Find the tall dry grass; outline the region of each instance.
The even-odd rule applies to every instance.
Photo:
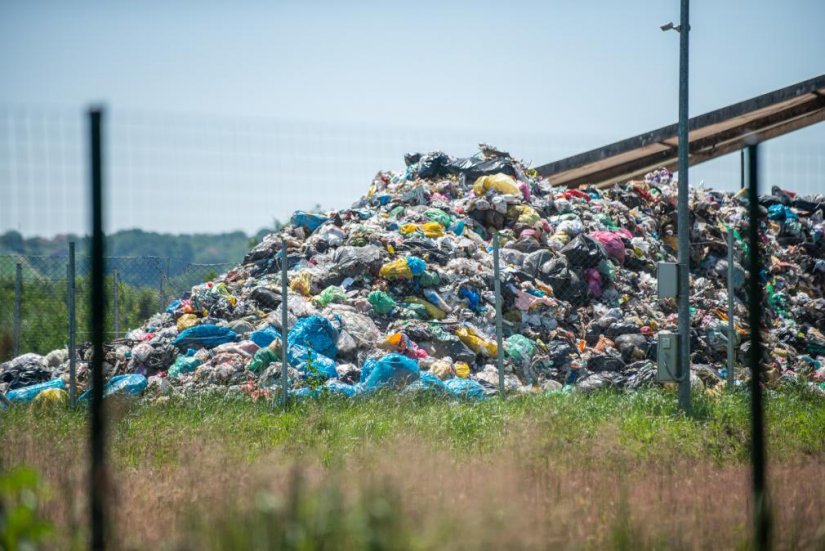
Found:
[[[749,472],[746,464],[719,464],[713,461],[641,460],[622,443],[622,435],[609,423],[583,452],[574,442],[541,439],[541,427],[528,422],[510,430],[505,443],[486,453],[457,453],[449,447],[411,435],[399,435],[329,458],[311,452],[274,449],[250,462],[238,461],[238,450],[228,448],[220,440],[179,434],[166,461],[132,465],[116,461],[111,472],[112,537],[117,549],[652,549],[746,549],[749,536]],[[0,465],[30,464],[40,471],[52,491],[42,513],[57,525],[59,537],[52,542],[55,548],[82,548],[85,535],[87,453],[82,438],[53,438],[7,430],[0,453]],[[774,540],[777,549],[825,549],[825,457],[821,454],[793,456],[770,466],[769,476],[774,518]],[[125,412],[110,408],[109,415],[115,425]]]

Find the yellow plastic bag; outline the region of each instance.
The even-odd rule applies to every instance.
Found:
[[[430,368],[431,373],[437,376],[442,380],[446,380],[451,378],[454,376],[454,372],[452,364],[448,361],[444,360],[436,360]]]
[[[36,395],[31,406],[36,409],[45,409],[56,408],[67,405],[69,398],[68,394],[65,390],[57,388],[51,388],[42,391]]]
[[[390,280],[395,279],[412,279],[413,275],[409,267],[405,258],[399,258],[382,266],[379,273],[380,277]]]
[[[528,205],[515,205],[508,209],[507,216],[511,219],[515,218],[518,224],[529,226],[531,227],[536,225],[540,222],[541,218],[538,212]]]
[[[520,195],[521,193],[514,179],[510,176],[505,174],[500,173],[492,175],[479,177],[473,185],[473,189],[476,195],[481,196],[490,190],[494,190],[503,194]]]
[[[445,312],[431,303],[421,298],[413,296],[409,296],[404,299],[405,302],[419,304],[423,306],[431,318],[439,320],[447,316]]]
[[[198,317],[194,314],[189,313],[183,315],[177,320],[176,325],[178,332],[181,332],[193,326],[197,323]]]
[[[457,377],[465,379],[469,377],[470,373],[470,367],[466,362],[460,361],[454,364],[454,370]]]
[[[497,354],[497,343],[485,339],[471,328],[469,327],[461,327],[456,330],[456,336],[467,346],[476,353],[480,353],[485,356],[490,357],[495,357]]]
[[[408,223],[400,226],[399,230],[402,235],[407,236],[418,231],[419,227],[417,224],[412,223]]]
[[[428,237],[433,238],[440,237],[444,235],[444,227],[441,223],[432,221],[433,222],[428,222],[421,225],[421,231]]]
[[[301,271],[289,282],[290,289],[302,295],[307,296],[311,295],[311,274],[306,271]]]

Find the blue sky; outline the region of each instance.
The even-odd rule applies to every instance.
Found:
[[[538,164],[676,121],[678,34],[660,32],[659,25],[679,18],[678,0],[564,2],[158,2],[38,1],[4,0],[0,5],[0,136],[0,182],[8,199],[0,210],[0,229],[17,228],[28,234],[83,230],[82,128],[76,114],[91,101],[103,101],[111,111],[111,229],[138,226],[166,231],[253,230],[297,208],[313,206],[344,207],[359,197],[377,169],[402,169],[404,152],[449,147],[454,154],[470,154],[476,142],[492,142]],[[790,2],[694,0],[691,4],[691,115],[697,114],[825,73],[825,2],[812,0]],[[767,145],[768,171],[806,191],[820,190],[825,146],[825,124]],[[692,171],[691,181],[729,188],[739,162],[731,158]],[[206,217],[203,213],[230,198],[235,204],[247,197],[247,206]],[[202,174],[218,154],[228,178]],[[173,142],[176,154],[161,159],[152,147]],[[184,199],[199,213],[177,216]],[[51,164],[48,172],[39,165],[44,155]],[[44,186],[36,202],[33,187]]]

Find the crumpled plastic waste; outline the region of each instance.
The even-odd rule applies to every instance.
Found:
[[[444,396],[477,399],[496,391],[498,382],[492,237],[498,233],[500,244],[505,391],[562,393],[608,387],[632,390],[654,384],[658,331],[677,329],[675,304],[657,298],[656,262],[675,261],[677,184],[671,172],[660,168],[637,180],[604,188],[560,189],[505,152],[484,145],[474,156],[459,159],[440,152],[407,155],[403,172],[379,171],[365,194],[348,208],[326,212],[296,212],[284,228],[263,238],[235,268],[169,302],[168,307],[105,348],[105,373],[110,383],[123,375],[162,380],[168,391],[187,395],[220,389],[232,394],[271,392],[281,379],[281,267],[288,268],[287,351],[290,396],[307,397],[332,394],[354,398],[379,388],[437,392]],[[766,261],[760,277],[765,287],[765,362],[768,386],[802,380],[816,391],[825,393],[825,197],[801,196],[775,186],[759,200],[768,213],[760,228]],[[747,247],[747,196],[696,187],[690,190],[691,229],[691,311],[693,383],[710,390],[723,383],[727,344],[727,233],[733,233],[737,361],[743,366],[749,355],[746,285]],[[36,392],[34,385],[67,379],[68,359],[65,349],[45,356],[26,354],[0,365],[0,392]],[[78,351],[78,385],[87,391],[91,348],[82,344]],[[159,383],[153,382],[144,393],[152,398]],[[122,388],[140,389],[139,378]],[[736,377],[748,377],[746,369],[736,369]]]

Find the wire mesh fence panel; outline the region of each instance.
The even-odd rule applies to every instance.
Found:
[[[69,331],[67,272],[68,258],[63,256],[34,256],[0,255],[0,361],[5,361],[17,355],[32,352],[43,354],[67,346]],[[131,330],[141,326],[155,314],[164,310],[169,302],[188,293],[193,286],[212,280],[233,267],[233,263],[194,264],[176,259],[156,257],[108,257],[106,261],[105,286],[108,307],[105,328],[107,339],[121,338]],[[89,256],[77,256],[75,263],[75,326],[77,344],[89,341],[89,303],[91,262]]]
[[[53,349],[65,347],[68,339],[67,290],[67,258],[60,257],[0,255],[0,359],[7,360],[17,353],[35,352],[44,354]]]
[[[233,267],[232,263],[188,264],[176,266],[174,262],[170,265],[170,274],[167,280],[167,288],[169,295],[169,300],[180,297],[191,291],[192,287],[213,280]]]

